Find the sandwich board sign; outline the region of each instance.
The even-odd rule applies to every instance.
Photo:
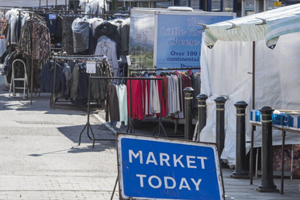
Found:
[[[223,181],[220,169],[217,148],[215,144],[202,143],[182,140],[177,140],[165,138],[161,138],[124,134],[119,133],[117,137],[117,147],[120,194],[120,199],[159,199],[203,200],[217,200],[224,199]]]

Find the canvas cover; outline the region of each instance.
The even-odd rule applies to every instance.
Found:
[[[207,103],[208,104],[207,111],[208,118],[206,127],[201,132],[200,137],[201,141],[210,142],[215,142],[215,127],[216,115],[214,99],[222,94],[229,98],[226,103],[225,120],[226,127],[225,146],[221,158],[227,160],[231,166],[235,164],[236,122],[236,110],[234,104],[238,101],[243,101],[248,102],[246,122],[246,127],[247,141],[250,141],[251,132],[250,115],[250,111],[252,107],[252,75],[247,72],[252,72],[252,42],[237,42],[223,41],[219,40],[211,50],[202,44],[201,55],[201,92],[209,96]],[[255,108],[258,109],[263,106],[268,105],[276,109],[295,110],[299,110],[300,106],[300,55],[300,32],[281,36],[277,43],[276,48],[272,50],[266,46],[264,40],[257,41],[255,46],[255,78]],[[300,144],[300,134],[287,132],[286,140],[286,144]],[[261,128],[258,126],[254,136],[254,144],[256,147],[261,146]],[[282,141],[281,138],[281,132],[273,130],[273,145],[280,145]],[[249,149],[250,143],[246,143]]]

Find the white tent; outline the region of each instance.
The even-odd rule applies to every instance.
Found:
[[[299,110],[300,106],[300,32],[300,5],[298,4],[253,15],[215,24],[208,25],[203,38],[203,43],[201,51],[201,92],[209,96],[207,101],[208,107],[208,118],[206,127],[202,131],[200,137],[200,141],[215,142],[215,106],[214,99],[221,94],[230,97],[226,103],[225,129],[226,133],[225,140],[225,146],[221,158],[227,160],[230,165],[235,165],[236,120],[234,103],[242,100],[248,102],[247,117],[248,122],[250,117],[250,111],[252,108],[252,75],[247,72],[252,72],[252,65],[255,64],[255,107],[257,110],[263,106],[269,105],[276,109]],[[287,133],[286,144],[300,144],[300,134]],[[273,145],[281,145],[281,133],[273,130]],[[261,146],[261,132],[259,127],[254,136],[254,146]],[[251,134],[251,123],[246,124],[248,142]]]

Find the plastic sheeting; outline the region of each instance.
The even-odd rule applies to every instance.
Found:
[[[73,37],[74,53],[81,52],[89,48],[89,33],[90,29],[89,26],[89,22],[85,19],[78,18],[74,20],[72,24]]]
[[[251,133],[251,126],[249,116],[252,105],[251,99],[252,95],[252,75],[247,72],[252,72],[252,42],[239,42],[223,41],[219,40],[211,50],[202,44],[201,53],[201,92],[209,96],[207,103],[207,116],[208,114],[207,124],[202,131],[200,135],[200,140],[207,142],[215,142],[216,131],[215,128],[215,104],[214,99],[222,94],[229,98],[225,105],[225,146],[221,158],[227,160],[229,165],[235,165],[236,119],[236,111],[234,103],[242,100],[248,103],[246,122],[246,140],[249,141]],[[299,110],[300,102],[300,75],[299,71],[300,61],[300,33],[293,33],[287,35],[281,36],[274,51],[268,48],[263,40],[256,42],[255,55],[255,74],[256,78],[255,83],[256,87],[255,92],[255,106],[257,110],[266,104],[276,109]],[[300,144],[300,134],[287,132],[286,144]],[[257,127],[254,136],[254,143],[255,147],[261,146],[261,128]],[[281,132],[273,130],[273,145],[280,145],[282,141]],[[246,147],[249,147],[249,142]]]

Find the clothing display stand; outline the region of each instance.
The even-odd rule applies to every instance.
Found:
[[[162,71],[179,70],[198,70],[201,68],[197,67],[194,67],[190,68],[128,68],[129,77],[131,74],[131,72],[136,71]],[[177,132],[177,130],[178,120],[176,120],[175,123],[175,131],[173,132]],[[176,135],[168,135],[168,137],[180,137],[182,136]],[[153,135],[154,137],[155,133],[155,131]]]
[[[52,93],[50,99],[50,108],[55,110],[55,99],[56,75],[56,67],[57,61],[58,59],[65,60],[71,60],[80,61],[84,60],[91,61],[101,61],[103,60],[103,56],[101,55],[54,55],[56,56],[52,56],[52,58],[54,61],[54,69],[53,84]]]
[[[78,145],[82,144],[81,143],[81,137],[86,127],[87,127],[87,134],[89,139],[93,141],[93,149],[94,147],[95,141],[111,140],[113,139],[97,139],[94,137],[93,130],[92,133],[93,137],[90,137],[89,132],[89,128],[92,130],[89,123],[90,108],[89,110],[90,104],[90,88],[89,86],[88,97],[88,111],[87,116],[88,114],[88,119],[86,124],[84,128],[81,132],[79,136],[79,141]],[[102,79],[121,80],[161,80],[162,82],[162,88],[163,86],[163,79],[161,78],[144,78],[124,77],[110,77],[94,76],[90,76],[89,79],[89,84],[91,79]],[[130,132],[131,133],[135,133],[132,121],[131,96],[131,82],[129,85],[129,111],[130,109],[129,118],[129,124],[126,132],[127,134],[129,130]],[[163,131],[165,136],[168,137],[165,130],[161,120],[162,119],[161,115],[162,111],[162,93],[161,91],[160,105],[160,109],[159,122],[154,131],[154,135],[158,129],[159,131],[159,136],[161,132],[162,129]]]

